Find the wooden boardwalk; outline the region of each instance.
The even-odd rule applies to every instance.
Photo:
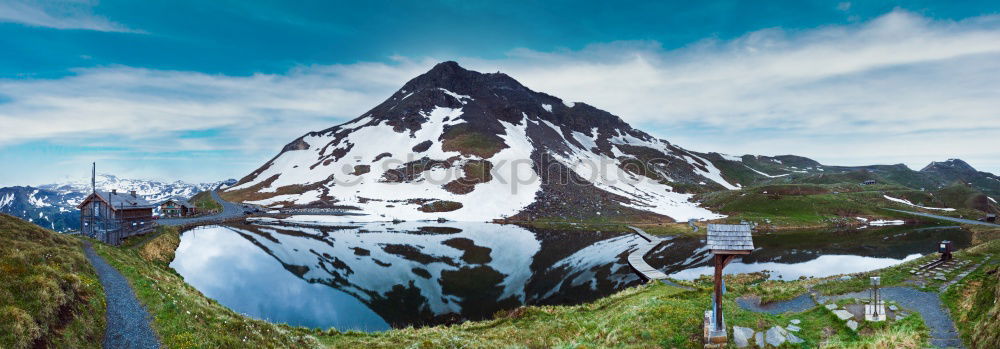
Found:
[[[650,266],[644,259],[645,256],[665,241],[665,240],[652,236],[636,227],[628,226],[632,229],[640,236],[648,242],[635,251],[628,256],[628,261],[631,267],[637,271],[641,276],[647,280],[664,280],[668,278],[666,274]]]

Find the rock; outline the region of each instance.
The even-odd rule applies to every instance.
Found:
[[[824,306],[829,310],[834,310],[838,308],[839,307],[835,304],[831,303]]]
[[[847,320],[846,326],[850,328],[853,331],[857,331],[858,325],[858,323],[857,322],[853,320],[849,320],[848,322]]]
[[[799,344],[804,342],[804,340],[798,337],[793,334],[789,333],[787,338],[790,343],[795,344]]]
[[[754,340],[757,348],[765,348],[764,333],[765,332],[757,332],[754,336]]]
[[[754,337],[755,331],[750,328],[735,326],[733,328],[733,336],[734,344],[739,348],[744,348],[750,346],[750,340]]]
[[[897,311],[900,309],[895,305],[889,305],[889,309],[892,311]]]
[[[852,314],[846,310],[840,309],[833,311],[833,313],[841,320],[847,320],[853,318]]]
[[[776,347],[780,347],[787,339],[788,332],[779,326],[775,326],[767,330],[765,337],[765,342],[770,345]]]
[[[801,321],[797,319],[793,319],[792,318],[791,323],[797,325],[801,323]]]
[[[801,328],[795,325],[790,325],[785,328],[789,331],[796,332],[797,332],[801,330]]]

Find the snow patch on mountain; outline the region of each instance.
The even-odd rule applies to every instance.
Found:
[[[754,172],[766,177],[771,178],[778,178],[782,177],[790,175],[788,174],[774,175],[770,175],[761,171],[759,171],[747,165],[743,165],[747,168]]]
[[[13,193],[7,193],[1,198],[0,199],[0,209],[1,209],[12,204],[14,197]]]
[[[884,198],[888,200],[907,205],[924,209],[931,210],[952,211],[956,210],[953,208],[941,208],[927,207],[921,206],[914,204],[907,200],[891,197],[887,195],[883,195]]]

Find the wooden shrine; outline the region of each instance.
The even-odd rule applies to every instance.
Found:
[[[752,227],[748,224],[729,225],[725,224],[708,224],[707,247],[713,255],[714,265],[714,292],[712,309],[706,312],[704,327],[705,341],[706,347],[722,347],[727,341],[727,333],[722,312],[721,303],[725,286],[722,278],[723,270],[736,256],[750,254],[754,248],[752,238]]]

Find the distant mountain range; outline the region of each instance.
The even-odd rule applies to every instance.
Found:
[[[79,212],[76,207],[92,190],[90,181],[73,181],[62,183],[41,185],[36,187],[28,186],[0,187],[0,212],[14,215],[43,227],[62,232],[79,230]],[[150,180],[120,178],[110,174],[99,174],[96,178],[97,189],[107,191],[114,189],[126,193],[133,190],[148,201],[156,203],[171,198],[189,198],[199,192],[216,188],[223,184],[233,184],[235,180],[211,183],[191,184],[179,181],[168,183]]]
[[[918,172],[903,165],[828,166],[801,156],[736,156],[687,150],[632,127],[616,116],[581,102],[569,102],[528,88],[503,73],[481,73],[464,69],[454,62],[443,62],[410,81],[381,104],[347,123],[307,134],[289,143],[272,159],[223,192],[224,198],[274,207],[333,207],[358,209],[374,220],[443,218],[462,221],[565,219],[570,220],[685,220],[691,218],[718,218],[717,214],[691,201],[695,194],[773,183],[827,183],[876,181],[902,185],[915,189],[939,189],[961,181],[978,193],[984,202],[1000,197],[1000,176],[977,171],[960,159],[932,163]]]

